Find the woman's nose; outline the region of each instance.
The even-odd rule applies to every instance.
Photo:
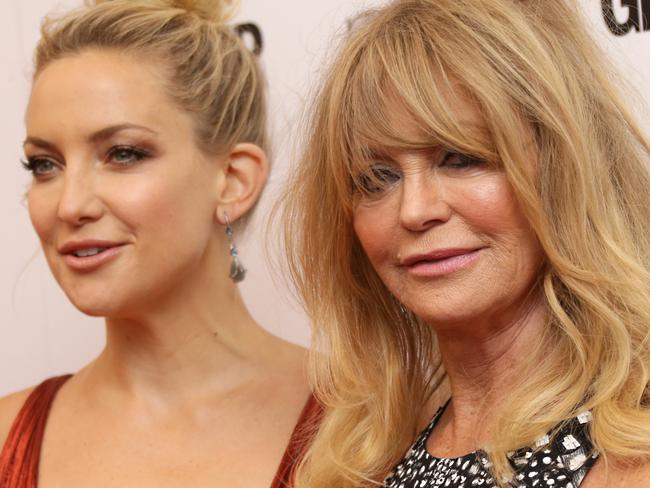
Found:
[[[57,214],[59,219],[73,226],[79,226],[99,219],[103,213],[101,201],[96,194],[95,181],[91,170],[80,167],[72,167],[68,166],[64,171],[63,185],[58,203]]]
[[[431,227],[448,221],[453,211],[448,203],[443,181],[435,175],[428,172],[418,172],[420,173],[404,176],[400,205],[400,223],[407,229],[414,232],[420,232],[425,231]]]

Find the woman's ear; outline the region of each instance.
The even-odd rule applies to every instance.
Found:
[[[225,225],[224,212],[228,214],[231,221],[237,220],[255,205],[268,179],[269,167],[265,152],[257,145],[250,143],[238,143],[232,149],[226,158],[223,168],[225,179],[219,190],[217,197],[217,219]]]

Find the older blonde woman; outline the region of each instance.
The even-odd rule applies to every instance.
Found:
[[[246,272],[236,251],[237,231],[258,200],[268,175],[264,80],[254,53],[248,50],[228,21],[231,9],[222,1],[100,0],[63,16],[46,21],[36,53],[35,76],[26,116],[25,166],[34,176],[28,196],[29,214],[55,278],[72,303],[85,314],[106,317],[106,346],[100,356],[74,375],[50,379],[38,386],[0,400],[0,484],[3,488],[66,487],[285,487],[304,439],[295,424],[307,421],[315,410],[303,366],[304,350],[274,337],[257,324],[244,305],[237,286]]]
[[[566,0],[399,0],[359,17],[319,91],[304,156],[290,187],[285,215],[293,276],[313,318],[319,357],[315,358],[315,379],[328,411],[298,478],[300,487],[401,487],[545,486],[583,488],[650,486],[650,270],[649,144],[612,85],[613,74],[585,30],[576,3]]]

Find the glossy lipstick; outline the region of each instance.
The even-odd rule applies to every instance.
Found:
[[[402,265],[406,267],[411,274],[418,277],[441,277],[466,268],[475,262],[479,256],[482,248],[463,249],[457,248],[451,248],[447,249],[440,249],[429,253],[412,255],[402,261]]]
[[[120,254],[124,248],[124,244],[106,241],[94,240],[88,240],[86,241],[77,241],[67,243],[59,249],[59,253],[63,258],[64,262],[72,269],[79,272],[90,272],[95,270],[112,260]]]

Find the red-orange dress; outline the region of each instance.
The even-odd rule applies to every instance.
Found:
[[[60,387],[72,376],[67,375],[48,379],[35,388],[22,407],[13,424],[0,456],[0,488],[37,488],[40,455],[45,427],[52,403]],[[293,472],[305,449],[322,413],[322,408],[312,394],[307,402],[300,416],[270,488],[289,488],[293,486],[292,481]]]

